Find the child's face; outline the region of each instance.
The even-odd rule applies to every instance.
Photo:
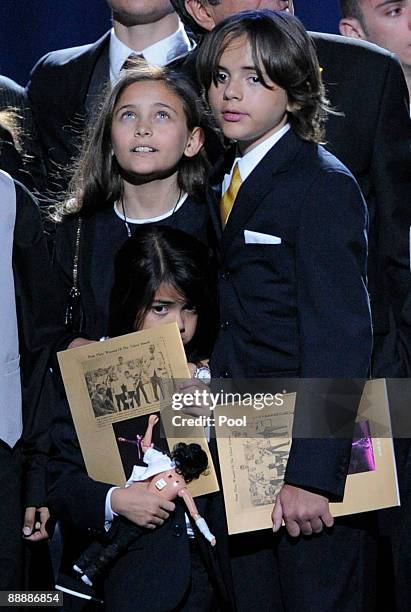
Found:
[[[257,74],[253,59],[250,45],[246,37],[240,37],[229,44],[221,57],[217,75],[217,84],[212,83],[208,93],[209,102],[218,124],[227,138],[237,140],[241,152],[245,154],[283,127],[287,121],[287,112],[289,108],[287,95],[285,91],[270,80],[263,70],[264,81],[272,88],[269,89],[262,84]]]
[[[153,302],[145,317],[142,325],[140,329],[148,329],[172,322],[177,322],[180,332],[183,344],[187,344],[194,336],[196,329],[198,316],[194,305],[187,302],[186,298],[182,295],[172,286],[163,282],[155,294]]]
[[[161,82],[143,81],[131,84],[123,92],[117,102],[114,110],[111,130],[112,148],[118,163],[126,175],[136,175],[140,177],[161,177],[176,169],[179,162],[183,155],[190,157],[198,153],[202,145],[203,137],[201,128],[195,128],[192,132],[187,128],[185,112],[181,100]]]

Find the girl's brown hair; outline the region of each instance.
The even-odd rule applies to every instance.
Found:
[[[112,154],[111,137],[111,129],[115,106],[125,89],[132,84],[146,81],[161,82],[181,100],[184,110],[189,131],[202,124],[202,120],[205,115],[203,106],[190,82],[182,75],[166,68],[146,65],[141,59],[137,58],[123,71],[112,89],[107,93],[98,116],[87,131],[83,143],[83,148],[70,183],[67,198],[55,207],[52,214],[54,220],[61,221],[65,215],[78,213],[80,210],[86,214],[102,209],[121,199],[123,192],[123,181],[120,168],[116,159]],[[201,198],[204,192],[205,179],[208,168],[208,161],[203,148],[198,154],[190,158],[183,156],[179,163],[177,179],[180,189],[194,197]]]
[[[289,113],[289,121],[296,132],[302,139],[319,143],[325,139],[324,124],[327,113],[331,111],[325,94],[314,44],[300,21],[293,15],[265,10],[240,12],[220,22],[204,39],[200,47],[197,60],[197,69],[199,80],[207,93],[212,83],[217,84],[217,74],[221,57],[226,48],[236,39],[246,37],[250,44],[256,71],[264,87],[271,88],[264,80],[262,72],[266,73],[270,80],[285,90],[292,109]]]

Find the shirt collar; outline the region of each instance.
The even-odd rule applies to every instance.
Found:
[[[227,190],[230,184],[233,171],[236,164],[238,163],[239,170],[242,182],[244,182],[267,153],[290,129],[290,125],[288,122],[285,126],[268,138],[242,157],[238,156],[234,159],[230,172],[224,176],[222,187],[222,195]]]
[[[275,146],[278,142],[290,129],[290,124],[288,123],[278,131],[273,134],[242,157],[237,157],[234,161],[230,176],[236,163],[238,162],[239,169],[242,181],[244,182],[263,158],[273,146]]]
[[[113,84],[116,81],[123,65],[127,58],[132,54],[141,54],[148,63],[160,66],[164,66],[177,59],[186,55],[195,48],[196,44],[189,39],[181,21],[180,21],[178,29],[171,35],[143,49],[137,50],[130,48],[126,45],[117,37],[113,27],[110,33],[110,48],[109,52],[110,68],[110,79]]]

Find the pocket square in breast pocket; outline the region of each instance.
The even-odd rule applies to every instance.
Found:
[[[253,231],[249,230],[244,230],[244,239],[246,244],[281,244],[282,241],[281,238],[273,235]]]

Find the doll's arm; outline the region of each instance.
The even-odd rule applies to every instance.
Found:
[[[192,496],[187,489],[184,488],[179,491],[178,495],[183,498],[188,510],[190,515],[195,522],[198,529],[211,544],[214,547],[216,543],[216,538],[210,531],[205,519],[200,516],[197,509],[196,505]]]
[[[144,453],[152,446],[152,435],[154,426],[158,423],[159,418],[155,415],[150,415],[149,418],[148,425],[145,433],[144,436],[141,441],[141,447]]]

